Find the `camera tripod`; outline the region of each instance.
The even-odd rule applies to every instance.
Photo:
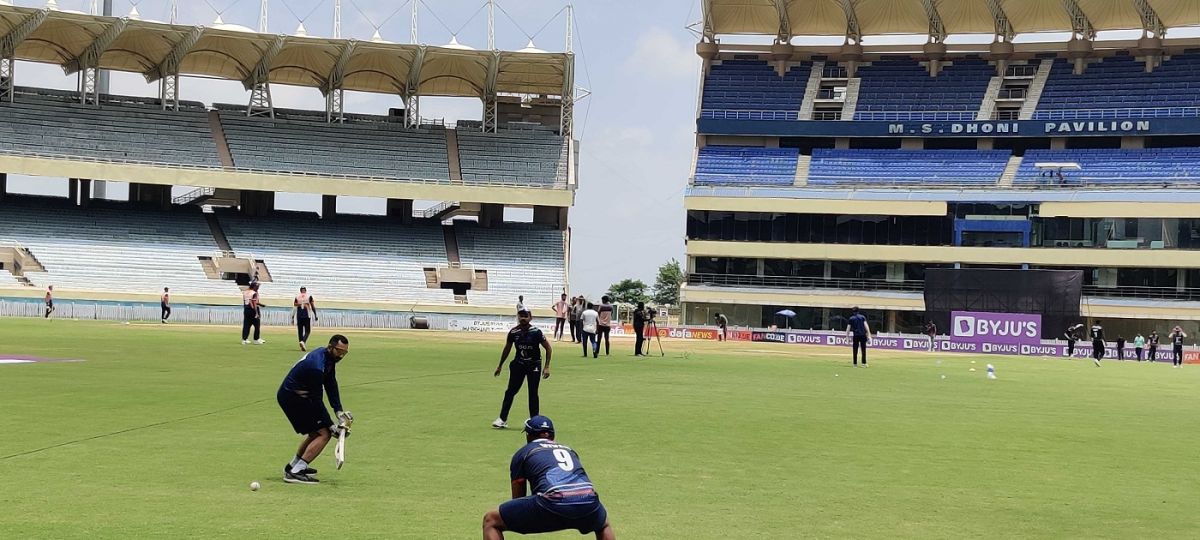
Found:
[[[660,350],[660,357],[665,357],[665,353],[661,343],[661,340],[656,322],[652,319],[646,322],[646,326],[643,332],[647,330],[651,331],[654,338],[657,343]],[[649,345],[647,344],[647,350],[649,350]],[[641,353],[640,349],[638,352]]]

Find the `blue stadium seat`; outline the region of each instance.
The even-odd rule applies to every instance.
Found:
[[[1007,164],[1010,152],[997,150],[894,150],[860,149],[848,150],[814,149],[807,185],[881,185],[948,184],[993,185],[997,183]]]
[[[1026,153],[1014,182],[1015,185],[1096,185],[1196,183],[1200,178],[1200,148],[1153,148],[1149,149],[1082,149],[1060,150],[1032,150]],[[1049,175],[1036,168],[1036,164],[1048,162],[1063,163],[1078,163],[1083,170],[1077,171],[1064,171],[1064,177],[1061,181],[1056,175]]]
[[[1072,64],[1064,59],[1056,60],[1033,117],[1037,120],[1178,117],[1200,117],[1200,54],[1181,54],[1171,57],[1151,73],[1145,73],[1145,64],[1130,56],[1114,56],[1089,65],[1084,74],[1074,75]]]
[[[706,78],[702,100],[702,118],[761,120],[796,120],[812,67],[812,63],[806,62],[789,69],[783,77],[778,76],[774,68],[760,60],[727,60],[713,66]]]
[[[899,121],[904,120],[930,120],[959,121],[974,120],[985,95],[989,81],[995,74],[995,69],[985,61],[972,59],[955,61],[953,65],[945,67],[937,77],[931,77],[926,68],[915,61],[907,59],[885,59],[859,68],[858,73],[861,80],[855,120]]]
[[[793,185],[795,178],[798,156],[798,150],[794,148],[773,148],[730,146],[707,146],[699,150],[695,176],[695,185]]]

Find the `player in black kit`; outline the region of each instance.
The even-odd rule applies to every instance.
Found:
[[[1090,332],[1090,336],[1092,340],[1092,351],[1093,361],[1096,366],[1100,368],[1100,359],[1104,356],[1105,350],[1104,331],[1100,321],[1098,319],[1091,327]]]
[[[539,412],[539,402],[538,391],[540,379],[548,379],[550,375],[550,366],[552,351],[551,346],[541,330],[531,325],[531,312],[523,309],[518,312],[518,325],[509,331],[499,364],[493,375],[498,377],[513,347],[517,349],[515,358],[510,365],[510,376],[499,417],[492,423],[492,427],[502,429],[507,427],[507,418],[515,396],[524,382],[528,380],[529,417],[537,416]],[[540,347],[545,349],[545,365],[541,365]]]

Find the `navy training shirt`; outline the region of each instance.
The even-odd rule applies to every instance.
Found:
[[[1176,332],[1171,335],[1172,343],[1174,347],[1182,347],[1184,344],[1184,336],[1180,333]]]
[[[330,405],[337,411],[343,410],[336,378],[335,369],[336,364],[328,355],[327,348],[322,347],[307,354],[292,367],[281,385],[281,389],[294,393],[305,392],[302,397],[320,402],[323,395],[323,389],[328,392]]]
[[[867,336],[867,320],[865,316],[860,313],[851,316],[848,320],[848,322],[855,336]]]
[[[540,364],[541,358],[541,344],[545,340],[543,332],[538,328],[531,325],[527,328],[523,329],[519,326],[512,328],[507,335],[507,342],[513,345],[516,351],[514,362]]]
[[[563,506],[583,506],[597,503],[599,498],[576,452],[567,446],[548,439],[537,439],[527,444],[514,454],[510,467],[511,478],[514,482],[523,479],[530,483],[531,493],[552,504]]]

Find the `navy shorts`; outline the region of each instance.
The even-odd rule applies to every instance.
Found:
[[[321,402],[308,399],[281,388],[277,393],[277,400],[281,408],[297,433],[307,435],[317,432],[322,427],[332,427],[333,423],[328,411]]]
[[[499,506],[499,512],[504,524],[505,530],[521,534],[533,534],[576,529],[582,534],[587,534],[602,530],[607,521],[607,513],[603,505],[598,502],[590,505],[578,506],[574,505],[562,506],[546,502],[540,496],[534,495],[507,501]]]

